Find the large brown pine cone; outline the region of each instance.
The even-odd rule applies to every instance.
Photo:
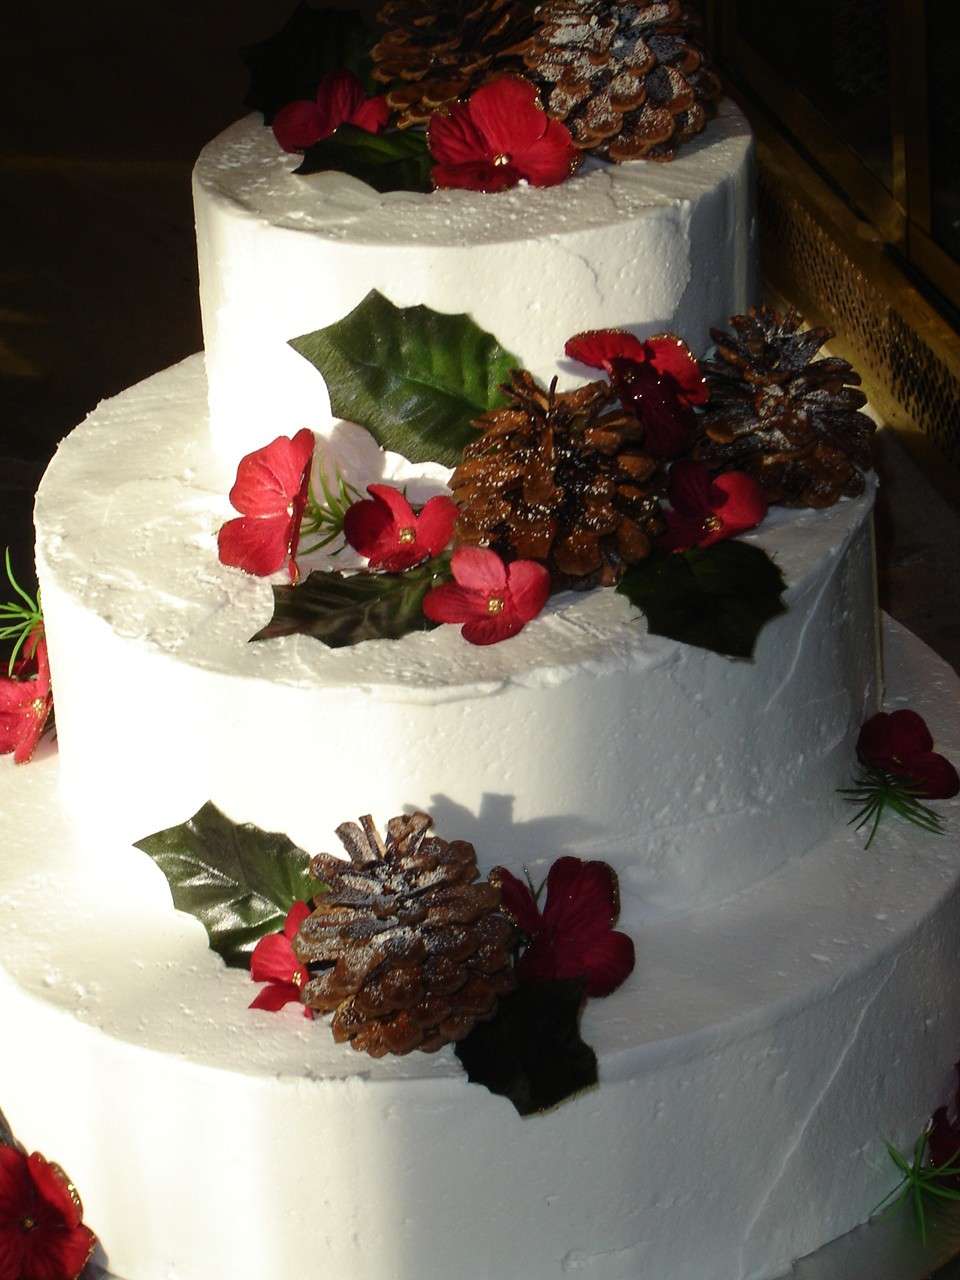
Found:
[[[316,910],[302,924],[293,947],[311,974],[301,993],[305,1004],[321,1012],[333,1012],[333,1037],[375,1057],[421,1049],[430,1052],[464,1037],[477,1022],[493,1016],[497,999],[516,985],[511,961],[516,927],[500,909],[500,887],[487,881],[479,881],[473,845],[462,841],[446,841],[429,834],[430,816],[418,813],[391,819],[385,844],[369,816],[341,825],[336,832],[350,855],[349,862],[322,853],[313,859],[310,871],[329,888],[318,896]]]
[[[390,86],[386,95],[389,106],[399,113],[398,124],[402,127],[426,122],[435,110],[467,94],[495,72],[523,69],[516,47],[529,38],[533,25],[531,6],[520,0],[391,0],[381,8],[377,18],[388,29],[372,51],[375,79]]]
[[[827,507],[843,497],[859,495],[865,486],[861,470],[872,467],[871,441],[876,425],[860,410],[867,398],[858,388],[861,378],[847,361],[837,357],[813,359],[832,334],[824,328],[801,329],[800,317],[794,310],[783,316],[762,306],[730,320],[735,332],[711,331],[717,348],[715,358],[701,362],[711,396],[700,421],[701,431],[694,457],[716,470],[746,470],[762,484],[770,501],[790,506]]]
[[[549,115],[566,123],[578,147],[617,162],[642,158],[671,159],[678,145],[702,130],[722,91],[719,81],[704,63],[704,54],[694,40],[695,23],[679,0],[545,0],[535,11],[540,26],[524,47],[523,56],[529,75],[542,90]]]
[[[468,444],[450,482],[460,512],[454,535],[455,544],[491,547],[506,560],[533,559],[549,567],[555,587],[585,588],[616,583],[628,566],[647,557],[652,539],[664,529],[658,499],[659,476],[656,461],[642,451],[643,428],[636,418],[618,407],[616,391],[605,381],[596,381],[570,392],[544,391],[527,371],[513,370],[508,388],[510,406],[487,413],[473,423],[484,434]]]

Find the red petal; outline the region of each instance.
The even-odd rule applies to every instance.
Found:
[[[658,546],[670,552],[680,552],[699,546],[704,535],[704,518],[683,516],[669,510],[662,512],[667,524],[667,531],[657,539]]]
[[[283,930],[284,936],[292,942],[304,920],[312,913],[312,905],[307,902],[297,902],[292,905],[287,914]]]
[[[714,483],[707,466],[690,460],[681,460],[673,463],[670,469],[668,483],[668,497],[674,512],[691,519],[696,518],[701,521],[713,511],[718,495],[714,491]]]
[[[315,102],[300,100],[290,103],[280,109],[274,118],[272,127],[276,141],[285,152],[303,151],[324,137],[322,121]]]
[[[519,633],[525,625],[524,620],[504,610],[502,613],[472,619],[464,624],[461,634],[469,643],[480,646],[498,643]]]
[[[372,498],[353,503],[348,509],[344,518],[344,536],[350,546],[373,561],[397,547],[397,527],[390,505],[378,495]],[[413,525],[414,519],[412,511],[396,490],[389,490],[398,496],[409,512],[408,524]],[[369,486],[368,492],[373,493],[375,489],[386,490],[387,486]]]
[[[507,566],[507,587],[510,609],[524,624],[537,616],[543,608],[550,594],[550,574],[544,566],[534,561],[517,561]]]
[[[383,503],[387,508],[394,523],[400,526],[410,526],[414,524],[416,519],[413,509],[401,491],[396,487],[388,485],[373,484],[368,487],[367,492],[375,499]]]
[[[878,713],[865,722],[861,729],[857,744],[857,754],[863,762],[874,767],[896,771],[896,764],[906,756],[932,751],[933,739],[922,717],[912,710],[904,709],[891,713]]]
[[[921,752],[908,757],[903,763],[903,770],[919,788],[922,799],[946,799],[957,795],[960,790],[960,777],[952,764],[942,755],[932,752]]]
[[[626,330],[594,330],[583,332],[569,339],[565,345],[565,355],[591,367],[610,371],[612,358],[621,357],[640,363],[646,359],[644,343]]]
[[[547,896],[543,914],[544,925],[567,938],[585,937],[608,928],[615,922],[619,913],[619,893],[617,875],[609,865],[601,861],[583,861],[570,855],[555,860],[548,876],[546,890]]]
[[[416,520],[417,544],[424,556],[435,556],[447,547],[452,536],[458,513],[458,509],[453,500],[441,494],[428,500]]]
[[[431,176],[435,189],[464,189],[486,193],[494,193],[509,189],[518,183],[522,175],[511,165],[495,166],[488,161],[478,161],[457,165],[437,165],[432,168]]]
[[[655,457],[664,459],[678,457],[687,451],[694,422],[693,412],[679,396],[677,384],[669,375],[661,375],[650,363],[640,363],[616,357],[611,362],[610,376],[625,409],[634,414],[644,427],[643,445],[646,452]]]
[[[28,1168],[31,1179],[39,1195],[63,1220],[65,1225],[75,1227],[80,1224],[82,1217],[82,1207],[70,1192],[68,1180],[58,1166],[47,1161],[38,1153],[33,1153],[28,1158]]]
[[[504,592],[507,584],[507,574],[505,565],[496,553],[488,549],[465,547],[454,552],[451,561],[451,569],[456,582],[461,586],[479,592],[490,594]]]
[[[224,565],[240,568],[256,576],[268,576],[283,567],[288,559],[291,534],[293,523],[292,517],[284,513],[269,518],[241,517],[227,522],[220,530],[218,536],[219,559]]]
[[[629,975],[635,966],[635,951],[632,939],[622,932],[611,931],[578,953],[564,958],[558,976],[562,977],[584,975],[587,980],[587,994],[591,997],[603,997],[612,993]]]
[[[300,967],[300,963],[293,950],[290,939],[283,933],[276,933],[260,938],[250,956],[250,971],[251,979],[256,982],[292,982]]]
[[[385,96],[379,95],[374,97],[368,98],[359,105],[349,118],[349,123],[372,133],[379,133],[385,128],[390,116],[390,110]]]
[[[14,762],[19,765],[29,762],[42,736],[52,709],[52,700],[49,695],[45,698],[36,699],[24,713],[19,741],[14,753]]]
[[[706,403],[709,398],[708,385],[697,361],[685,343],[675,335],[667,333],[649,338],[644,344],[646,359],[663,375],[671,376],[677,385],[677,389],[686,404],[697,405]]]
[[[354,73],[348,70],[340,70],[324,75],[319,82],[316,97],[316,104],[321,128],[320,139],[329,136],[342,124],[350,120],[353,115],[364,102],[365,95],[362,83]]]
[[[485,141],[490,155],[504,154],[515,156],[526,152],[544,137],[550,119],[538,104],[536,89],[530,82],[516,76],[504,75],[482,86],[471,95],[468,105],[469,116]]]
[[[454,168],[482,163],[488,167],[492,156],[480,131],[474,123],[466,106],[455,102],[443,111],[434,113],[428,127],[428,144],[432,156],[441,166]],[[457,183],[438,183],[438,185],[461,185]]]
[[[446,583],[429,591],[424,600],[422,608],[426,618],[439,623],[463,623],[487,614],[487,598],[485,594],[451,583]]]
[[[314,439],[312,432],[304,428],[293,439],[283,436],[277,438],[267,446],[244,457],[238,466],[237,479],[228,497],[235,509],[247,516],[267,516],[285,512],[293,500],[298,496],[304,475],[313,455]]]
[[[542,138],[524,151],[517,150],[512,153],[513,166],[533,186],[543,188],[561,183],[571,176],[579,163],[581,157],[565,125],[558,121],[551,120]]]
[[[502,888],[502,907],[514,920],[521,931],[531,938],[536,935],[540,927],[540,914],[533,895],[526,883],[503,867],[494,868]]]
[[[272,1012],[277,1012],[290,1003],[300,1003],[300,989],[293,983],[270,983],[260,991],[248,1007],[266,1010]]]

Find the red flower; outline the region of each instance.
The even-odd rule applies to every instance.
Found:
[[[957,1159],[960,1154],[960,1086],[958,1086],[953,1103],[953,1118],[950,1117],[947,1106],[942,1106],[936,1109],[931,1117],[928,1141],[928,1149],[930,1164],[936,1168],[949,1164],[957,1168]],[[960,1189],[960,1174],[944,1177],[943,1184]],[[960,1063],[956,1063],[954,1069],[960,1079]]]
[[[345,122],[372,133],[378,133],[386,126],[390,112],[384,96],[366,97],[361,80],[347,69],[324,75],[320,80],[314,101],[300,100],[289,103],[276,113],[272,126],[277,143],[287,152],[301,151],[330,136]]]
[[[517,963],[517,972],[523,981],[532,982],[585,977],[588,996],[606,996],[618,987],[633,970],[635,958],[633,941],[625,934],[612,930],[620,912],[617,875],[608,864],[598,861],[585,862],[575,857],[561,857],[553,863],[546,881],[547,898],[542,914],[528,886],[501,866],[495,873],[501,885],[503,905],[530,942]]]
[[[549,572],[535,561],[522,560],[506,565],[494,551],[470,547],[457,549],[452,556],[451,569],[455,581],[432,589],[424,598],[423,613],[432,620],[443,623],[464,623],[462,634],[471,644],[484,645],[498,642],[516,634],[541,611],[550,593]]]
[[[0,1147],[0,1280],[75,1280],[86,1265],[96,1244],[96,1237],[82,1222],[82,1208],[78,1195],[61,1169],[36,1153],[29,1156],[14,1147]]]
[[[237,479],[229,495],[231,504],[243,515],[224,524],[218,535],[219,558],[222,563],[258,576],[267,576],[287,565],[292,582],[298,577],[295,555],[304,509],[306,505],[310,470],[315,444],[313,433],[305,428],[291,438],[280,436],[267,446],[244,457],[238,466]]]
[[[577,167],[580,156],[565,125],[549,118],[539,105],[535,86],[520,77],[503,76],[478,88],[466,104],[456,103],[433,115],[428,130],[428,144],[435,163],[431,175],[437,188],[459,188],[487,192],[500,192],[524,180],[540,188],[562,183]]]
[[[15,762],[20,765],[29,761],[48,724],[53,708],[53,703],[46,643],[40,627],[35,629],[27,643],[32,649],[32,656],[23,658],[17,665],[17,678],[0,678],[0,755],[13,752]],[[36,664],[35,678],[23,678],[26,666],[32,662]]]
[[[865,765],[906,779],[917,787],[919,796],[928,799],[947,799],[960,793],[960,777],[952,764],[944,757],[933,751],[933,739],[922,717],[912,710],[904,709],[889,713],[877,713],[863,725],[857,743],[857,754]]]
[[[392,572],[400,572],[442,551],[449,543],[457,516],[457,507],[449,497],[441,496],[432,497],[417,515],[401,492],[392,486],[375,484],[366,488],[372,499],[355,502],[347,511],[344,520],[344,534],[347,542],[362,555],[368,558],[370,566]]]
[[[307,970],[300,963],[292,947],[292,941],[304,919],[311,914],[311,906],[305,902],[298,902],[291,907],[286,918],[283,931],[261,938],[251,954],[250,969],[252,981],[268,983],[248,1006],[275,1012],[292,1002],[300,1003],[302,986],[308,977]],[[304,1015],[312,1018],[312,1010],[304,1006]]]
[[[671,551],[683,551],[695,546],[706,547],[757,526],[766,516],[768,505],[762,486],[746,473],[730,472],[712,478],[706,466],[692,461],[677,461],[670,467],[668,493],[672,509],[665,513],[668,526],[667,532],[660,540],[660,545]]]

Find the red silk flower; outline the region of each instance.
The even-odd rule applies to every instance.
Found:
[[[308,490],[310,469],[315,445],[313,432],[303,428],[292,438],[280,436],[267,446],[244,457],[238,466],[237,479],[229,495],[231,503],[242,515],[222,525],[218,537],[219,557],[222,564],[240,568],[255,576],[267,576],[287,566],[292,582],[298,578],[295,556]]]
[[[524,180],[537,187],[553,186],[567,179],[578,165],[580,156],[565,125],[549,118],[539,105],[535,86],[520,77],[502,76],[476,89],[466,104],[454,103],[432,116],[428,130],[428,144],[435,162],[431,175],[436,188],[459,188],[487,192],[501,192]]]
[[[96,1245],[96,1238],[91,1230],[82,1224],[82,1207],[78,1195],[61,1169],[36,1153],[28,1155],[13,1146],[2,1146],[0,1150],[0,1280],[75,1280],[84,1269]]]
[[[34,630],[25,647],[32,649],[31,657],[23,656],[16,666],[16,678],[0,678],[0,754],[14,753],[14,762],[20,765],[29,761],[47,726],[53,709],[53,702],[46,642],[41,627]],[[27,669],[35,663],[36,677],[26,678]]]
[[[456,550],[450,560],[454,583],[446,583],[431,590],[424,599],[423,612],[430,620],[442,623],[463,623],[462,636],[475,645],[492,644],[515,635],[541,611],[550,594],[550,579],[548,571],[535,561],[522,560],[506,565],[494,551],[467,547]]]
[[[267,983],[250,1004],[250,1008],[264,1009],[274,1013],[292,1002],[300,1003],[302,986],[308,977],[307,970],[300,963],[293,949],[292,942],[301,924],[311,913],[311,906],[305,902],[298,902],[291,907],[286,917],[283,931],[263,937],[257,943],[250,958],[250,973],[253,981]],[[304,1005],[304,1015],[311,1018],[314,1011]]]
[[[933,751],[933,738],[920,714],[908,709],[903,709],[890,713],[878,713],[865,722],[858,737],[857,753],[861,761],[866,765],[906,779],[915,784],[922,799],[949,799],[960,792],[960,778],[955,768],[945,757]]]
[[[275,138],[285,152],[302,151],[333,134],[343,124],[348,123],[372,133],[378,133],[386,126],[390,112],[384,96],[367,97],[360,79],[347,69],[326,74],[319,80],[315,101],[299,100],[287,104],[277,112],[272,125]]]
[[[502,904],[530,942],[517,963],[517,975],[525,982],[585,978],[587,994],[594,997],[610,995],[634,969],[635,957],[633,941],[625,934],[612,929],[619,915],[619,896],[617,876],[609,865],[600,861],[585,861],[567,856],[555,860],[546,880],[546,900],[542,914],[528,886],[503,868],[495,869],[502,888]]]
[[[665,513],[668,527],[659,544],[668,550],[681,551],[696,547],[705,547],[758,526],[766,516],[768,503],[762,487],[753,477],[741,472],[729,472],[713,477],[705,466],[696,462],[683,460],[673,463],[669,472],[668,494],[672,509]]]
[[[375,484],[366,489],[372,498],[354,503],[347,511],[344,520],[344,536],[349,544],[369,561],[370,567],[392,572],[400,572],[442,551],[449,544],[457,517],[457,507],[449,497],[441,496],[432,497],[417,514],[399,490],[391,486]]]

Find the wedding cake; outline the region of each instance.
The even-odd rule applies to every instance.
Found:
[[[404,484],[411,499],[440,490],[450,471],[377,450],[334,416],[323,378],[288,342],[344,318],[374,289],[396,306],[470,315],[545,385],[578,386],[586,371],[562,352],[577,331],[625,327],[641,338],[670,329],[697,350],[755,295],[750,133],[740,113],[727,106],[669,165],[586,163],[571,181],[543,190],[379,194],[344,173],[301,177],[257,116],[240,121],[204,149],[193,175],[206,351],[106,402],[61,445],[36,498],[37,561],[55,689],[58,753],[0,773],[4,853],[0,863],[0,1101],[16,1133],[69,1170],[112,1272],[126,1280],[252,1280],[282,1274],[374,1280],[766,1280],[865,1218],[892,1184],[882,1140],[912,1138],[943,1091],[959,1040],[957,842],[891,824],[867,853],[836,790],[849,782],[857,733],[882,697],[871,529],[872,487],[823,511],[778,508],[747,538],[782,570],[787,608],[762,629],[749,662],[652,634],[625,596],[606,590],[558,593],[522,633],[499,645],[469,646],[451,626],[331,650],[306,634],[249,644],[270,618],[275,584],[218,563],[217,530],[231,514],[226,492],[242,456],[304,427],[373,471],[356,481]],[[546,1112],[521,1118],[506,1100],[468,1081],[451,1049],[375,1060],[354,1053],[296,1010],[250,1011],[250,976],[222,964],[198,919],[174,910],[162,871],[132,843],[185,820],[207,803],[314,853],[331,850],[341,821],[427,810],[442,837],[473,842],[482,874],[498,863],[540,878],[557,854],[604,860],[619,874],[621,928],[635,940],[637,968],[613,996],[586,1005],[582,1028],[597,1054],[599,1083]],[[883,640],[887,697],[923,711],[944,750],[960,751],[956,677],[906,633],[888,622]]]

